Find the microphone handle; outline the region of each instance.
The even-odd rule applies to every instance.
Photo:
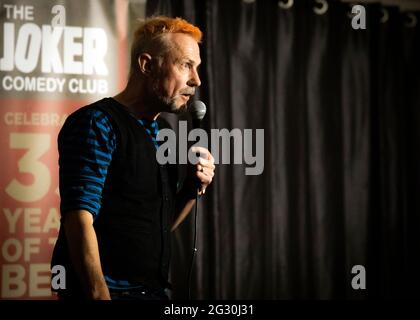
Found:
[[[201,120],[197,118],[193,118],[192,121],[192,128],[195,129],[201,128]],[[196,183],[197,193],[201,191],[201,185],[200,181],[196,181]],[[201,156],[200,155],[198,152],[197,157]]]

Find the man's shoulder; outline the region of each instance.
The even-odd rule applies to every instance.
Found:
[[[64,127],[82,122],[84,123],[89,122],[93,123],[100,122],[105,124],[112,123],[111,119],[110,110],[111,108],[115,108],[116,104],[115,100],[111,98],[104,98],[87,105],[83,106],[77,109],[70,114],[67,118],[65,122]]]
[[[113,102],[111,98],[105,98],[91,104],[81,107],[70,114],[67,118],[61,130],[60,129],[60,134],[70,131],[71,132],[75,131],[79,132],[82,130],[90,130],[91,127],[100,124],[102,128],[109,128],[105,131],[112,131],[112,122],[109,118],[109,115],[106,111],[106,106]]]
[[[71,113],[69,117],[77,117],[81,115],[87,116],[92,115],[104,113],[106,113],[105,110],[107,110],[114,102],[115,101],[111,98],[104,98],[102,99],[94,102],[88,105],[83,106],[77,109]]]

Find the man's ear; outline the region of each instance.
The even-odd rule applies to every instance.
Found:
[[[138,62],[140,73],[144,75],[149,75],[152,71],[152,58],[150,54],[146,53],[142,53],[138,58]]]

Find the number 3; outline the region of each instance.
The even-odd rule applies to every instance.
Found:
[[[9,183],[5,190],[8,195],[18,201],[25,202],[31,202],[40,200],[46,195],[50,187],[51,180],[49,168],[38,159],[50,148],[50,134],[11,133],[10,138],[10,147],[13,149],[29,149],[19,160],[18,165],[19,172],[24,173],[29,173],[33,175],[34,180],[31,185],[25,185],[21,183],[16,179]]]

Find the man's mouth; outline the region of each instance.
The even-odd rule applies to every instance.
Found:
[[[180,95],[190,97],[194,95],[195,94],[195,90],[187,90],[185,91],[180,93]]]
[[[184,97],[188,100],[190,98],[191,94],[184,93],[180,95]]]

